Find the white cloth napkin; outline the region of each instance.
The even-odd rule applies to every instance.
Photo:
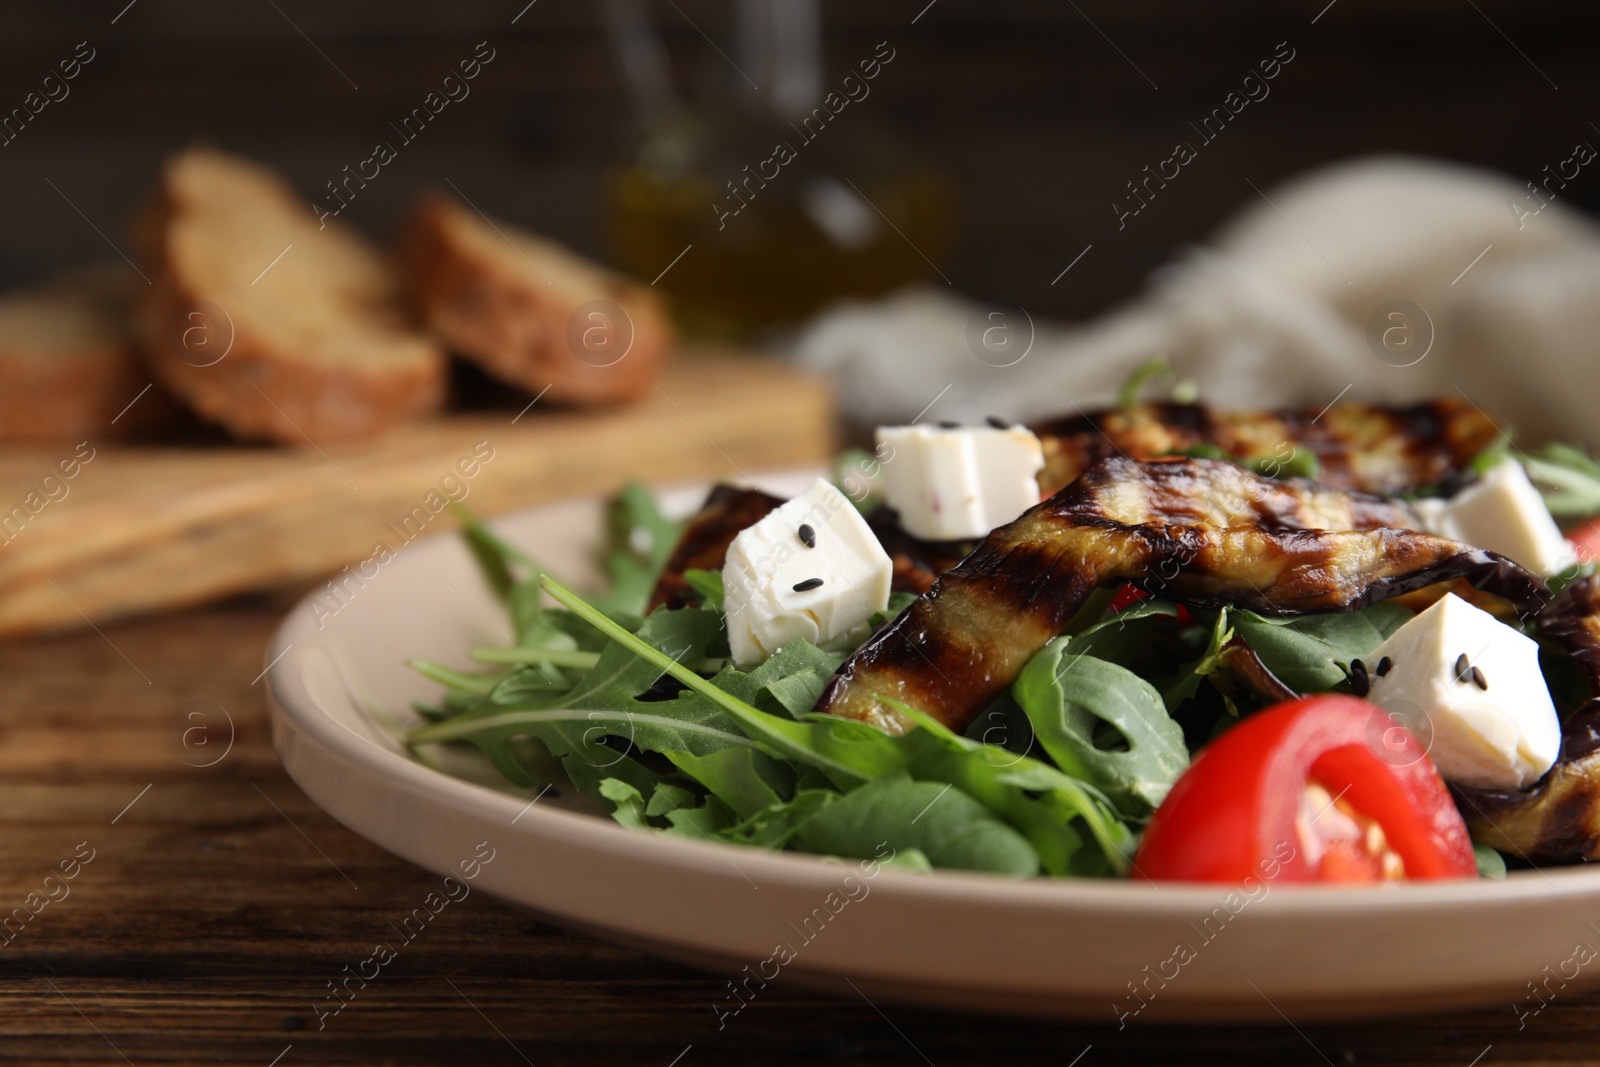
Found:
[[[846,304],[824,313],[800,334],[792,351],[799,364],[834,376],[847,419],[862,425],[929,419],[1036,418],[1107,403],[1130,372],[1155,355],[1166,355],[1177,377],[1197,382],[1202,399],[1225,406],[1322,405],[1341,397],[1393,402],[1460,394],[1515,425],[1524,442],[1559,437],[1599,446],[1600,366],[1593,355],[1600,332],[1600,230],[1540,187],[1547,204],[1513,179],[1447,163],[1384,156],[1327,167],[1270,190],[1221,229],[1207,248],[1192,250],[1154,274],[1145,295],[1087,325],[1065,326],[1029,317],[1025,310],[986,307],[939,288],[911,289],[878,302]]]

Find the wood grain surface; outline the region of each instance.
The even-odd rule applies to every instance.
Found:
[[[571,411],[536,404],[454,414],[402,427],[375,441],[288,449],[227,444],[126,447],[95,438],[48,447],[8,448],[0,456],[0,636],[57,630],[318,578],[372,555],[378,543],[397,549],[410,537],[452,527],[446,497],[489,515],[565,496],[612,490],[628,479],[658,482],[821,461],[832,451],[832,391],[819,380],[753,355],[694,351],[679,354],[640,403],[606,410]]]
[[[712,1006],[726,995],[725,981],[553,926],[477,893],[449,907],[320,1030],[314,1005],[325,1002],[327,983],[361,960],[437,883],[435,876],[379,850],[320,813],[284,775],[271,748],[260,672],[263,648],[289,600],[258,597],[182,614],[0,648],[0,893],[0,916],[44,898],[46,876],[77,853],[94,853],[71,881],[48,883],[55,896],[0,946],[0,1062],[128,1064],[213,1063],[290,1067],[319,1063],[638,1064],[672,1065],[842,1063],[935,1065],[1033,1063],[1088,1067],[1110,1064],[1521,1064],[1595,1061],[1600,998],[1558,997],[1521,1030],[1509,1006],[1428,1018],[1342,1025],[1188,1028],[1084,1026],[985,1018],[866,1000],[846,985],[833,997],[773,985],[721,1030]],[[208,768],[172,736],[197,709],[207,716],[219,753],[231,723],[234,744]]]

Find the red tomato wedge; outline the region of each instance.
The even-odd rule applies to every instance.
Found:
[[[1285,702],[1245,719],[1202,750],[1151,818],[1137,855],[1135,873],[1148,879],[1241,884],[1248,880],[1345,883],[1474,877],[1478,871],[1467,830],[1443,782],[1421,745],[1377,706],[1349,695],[1322,695]]]
[[[1567,534],[1568,538],[1573,544],[1580,562],[1593,562],[1600,561],[1600,518],[1587,520]]]

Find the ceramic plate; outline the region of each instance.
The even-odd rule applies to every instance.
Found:
[[[324,591],[300,604],[283,623],[267,653],[275,746],[289,774],[318,805],[358,834],[433,872],[458,875],[478,855],[494,855],[476,870],[475,887],[569,925],[758,984],[780,982],[924,1004],[1128,1023],[1157,1019],[1282,1022],[1496,1003],[1537,1007],[1530,984],[1600,985],[1592,945],[1600,945],[1600,869],[1515,873],[1504,881],[1351,889],[1279,886],[1249,896],[1220,889],[1108,882],[1020,881],[967,873],[914,874],[809,857],[655,836],[623,829],[576,797],[519,792],[464,755],[437,769],[419,762],[394,740],[399,729],[418,723],[410,701],[435,699],[439,689],[404,666],[407,657],[427,657],[465,668],[467,647],[506,642],[509,623],[457,537],[418,541],[367,577],[347,577],[338,599]],[[501,534],[575,582],[593,581],[602,503],[590,498],[534,508],[494,524]],[[757,480],[772,492],[792,496],[814,475],[790,473]],[[691,485],[664,494],[678,512],[691,511],[706,488]]]

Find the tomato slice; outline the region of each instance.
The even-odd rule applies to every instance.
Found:
[[[1600,561],[1600,518],[1594,518],[1585,521],[1566,535],[1573,544],[1580,562],[1593,562]]]
[[[1135,871],[1148,879],[1240,884],[1249,880],[1312,882],[1363,882],[1474,877],[1477,867],[1467,830],[1445,786],[1421,745],[1377,706],[1348,695],[1322,695],[1285,702],[1247,718],[1206,747],[1173,788],[1150,821],[1137,854]]]

